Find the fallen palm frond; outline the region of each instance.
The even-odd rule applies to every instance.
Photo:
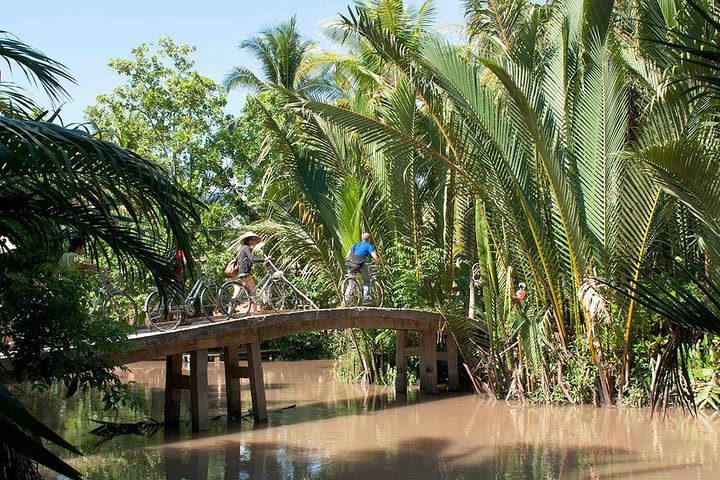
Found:
[[[163,423],[153,420],[131,423],[117,423],[91,419],[92,421],[100,425],[88,433],[103,437],[103,439],[93,444],[87,451],[91,452],[95,450],[112,439],[118,436],[125,435],[152,436],[163,427]]]

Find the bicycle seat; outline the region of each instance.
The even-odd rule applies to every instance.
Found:
[[[248,273],[242,273],[237,275],[237,279],[242,279],[250,276],[250,274]]]

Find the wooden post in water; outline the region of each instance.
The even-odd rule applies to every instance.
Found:
[[[255,421],[260,422],[267,420],[267,404],[265,394],[260,346],[259,342],[245,344],[247,354],[251,394],[253,414]]]
[[[190,383],[192,431],[208,430],[209,426],[209,409],[207,369],[208,357],[207,349],[192,351],[190,355]]]
[[[447,357],[448,375],[449,384],[448,385],[448,390],[453,391],[459,390],[459,375],[458,352],[458,347],[454,337],[450,332],[446,332]]]
[[[395,387],[396,393],[407,393],[407,359],[405,353],[405,348],[407,345],[407,330],[397,330],[396,343],[396,368]]]
[[[236,374],[239,366],[239,345],[229,345],[224,348],[224,357],[225,381],[227,405],[227,410],[228,418],[240,416],[242,412],[241,401],[241,382],[240,377]]]
[[[437,393],[437,341],[436,343],[437,334],[437,330],[426,330],[421,333],[420,375],[420,389],[429,394],[433,394]]]
[[[182,371],[182,354],[166,355],[165,390],[164,423],[166,427],[175,427],[179,426],[180,416],[181,387]]]

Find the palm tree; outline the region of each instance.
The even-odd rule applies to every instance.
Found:
[[[171,182],[157,166],[130,151],[95,138],[84,131],[67,129],[51,123],[0,116],[0,236],[6,237],[21,250],[31,244],[52,248],[60,243],[68,229],[81,233],[89,243],[113,251],[122,271],[148,269],[163,291],[171,285],[171,273],[167,265],[168,238],[171,234],[189,254],[189,226],[198,220],[198,204],[189,194]],[[0,391],[0,421],[6,434],[0,441],[3,471],[6,475],[33,476],[30,461],[40,463],[71,478],[80,478],[77,472],[44,447],[40,439],[45,439],[75,453],[79,452],[32,418],[3,387]],[[13,62],[32,80],[39,84],[52,96],[61,97],[65,92],[60,81],[72,79],[64,67],[13,37],[0,37],[0,56],[9,62]],[[0,104],[6,107],[3,112],[16,114],[21,106],[23,115],[36,107],[27,96],[18,97],[16,85],[6,82],[0,92]],[[0,252],[0,300],[8,294],[12,280],[6,273],[17,252]]]
[[[611,404],[629,383],[636,335],[665,328],[641,294],[647,265],[660,265],[666,275],[674,275],[673,256],[701,262],[707,277],[716,276],[718,244],[716,128],[703,120],[712,102],[696,93],[714,78],[713,19],[698,11],[694,2],[677,12],[658,0],[619,4],[597,0],[574,0],[543,3],[506,0],[466,3],[474,41],[470,48],[450,46],[415,25],[423,23],[398,0],[362,2],[330,26],[331,35],[351,51],[314,60],[333,67],[333,80],[342,97],[324,102],[279,86],[275,88],[295,111],[295,122],[272,126],[267,150],[285,159],[266,163],[264,196],[272,222],[260,226],[295,244],[291,249],[330,253],[306,259],[330,278],[342,259],[343,234],[357,228],[356,210],[345,207],[348,192],[375,209],[362,225],[380,231],[396,245],[413,245],[416,266],[422,249],[439,247],[445,256],[444,293],[462,282],[452,260],[459,256],[477,262],[483,285],[474,328],[482,328],[489,342],[478,342],[462,322],[454,322],[458,338],[466,339],[466,359],[480,351],[488,360],[488,379],[497,395],[518,395],[542,385],[544,398],[550,399],[549,378],[570,402],[579,401],[564,388],[564,365],[590,358],[600,401]],[[518,280],[530,284],[531,297],[521,312],[511,297]],[[655,46],[679,41],[686,45],[682,53],[662,53]],[[687,61],[691,77],[676,69],[678,61]],[[636,23],[627,13],[637,11]],[[352,194],[360,185],[365,194]]]
[[[295,15],[289,21],[264,30],[257,35],[240,43],[239,48],[250,52],[260,63],[263,77],[259,77],[246,67],[234,67],[226,76],[223,83],[228,91],[244,87],[251,87],[259,89],[268,88],[268,85],[273,84],[291,91],[302,91],[311,87],[313,83],[306,77],[301,74],[301,69],[309,54],[316,45],[312,42],[304,40],[297,30]]]
[[[346,27],[362,36],[385,62],[412,87],[418,118],[426,119],[440,139],[435,143],[398,128],[387,120],[326,103],[307,101],[300,106],[380,147],[389,157],[410,151],[447,167],[463,190],[483,204],[476,221],[482,223],[495,253],[485,277],[501,279],[518,273],[534,285],[535,299],[529,322],[537,322],[559,340],[560,353],[549,351],[548,355],[566,355],[573,335],[580,335],[596,366],[602,402],[612,403],[619,369],[612,358],[627,358],[616,354],[631,342],[633,307],[615,313],[589,308],[610,293],[594,287],[588,277],[602,277],[611,282],[636,278],[662,221],[666,198],[660,188],[671,180],[660,182],[647,175],[648,170],[672,160],[672,150],[657,147],[659,142],[677,145],[676,152],[701,158],[709,130],[695,127],[693,113],[699,102],[680,91],[659,91],[660,67],[628,49],[620,50],[616,32],[612,28],[613,2],[577,1],[551,3],[543,14],[542,28],[521,28],[513,37],[518,44],[530,48],[509,49],[505,57],[478,58],[473,63],[460,51],[441,42],[425,42],[420,50],[381,26],[377,19],[361,10],[345,18]],[[653,103],[643,114],[643,121],[632,124],[631,84]],[[488,327],[498,333],[506,327],[493,321],[490,297],[485,304]],[[674,177],[693,174],[689,164],[675,163]],[[625,316],[624,334],[619,334],[621,322],[614,317]],[[698,185],[689,177],[683,185]],[[624,342],[612,343],[610,338],[624,338]],[[494,291],[508,290],[499,283]]]

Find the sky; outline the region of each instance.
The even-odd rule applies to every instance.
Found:
[[[220,82],[231,67],[238,65],[246,66],[257,71],[257,66],[249,55],[237,48],[239,42],[270,26],[287,20],[296,13],[299,31],[307,38],[318,42],[325,49],[333,45],[321,35],[322,23],[339,12],[346,12],[351,0],[211,0],[197,1],[175,0],[127,0],[120,2],[104,0],[75,0],[64,2],[47,0],[21,1],[0,0],[3,4],[0,15],[0,30],[8,31],[67,67],[78,83],[65,85],[72,98],[62,108],[62,118],[65,123],[83,122],[85,107],[94,103],[97,95],[110,92],[124,81],[106,65],[110,58],[129,58],[131,49],[143,42],[151,42],[168,35],[179,43],[186,43],[198,47],[194,57],[197,70],[202,74]],[[461,23],[463,7],[460,0],[435,0],[439,26]],[[237,114],[242,106],[246,92],[230,92],[227,111]],[[47,105],[46,95],[24,81],[15,69],[14,80],[27,88],[38,103]]]

